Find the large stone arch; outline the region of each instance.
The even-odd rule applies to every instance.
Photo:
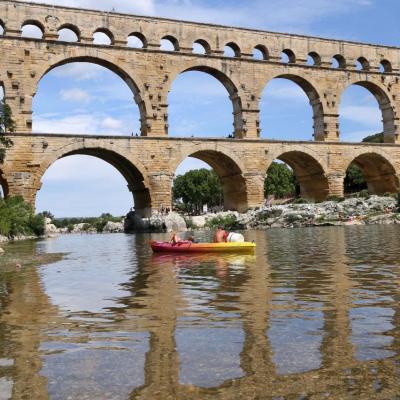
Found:
[[[300,196],[305,199],[312,201],[323,201],[329,196],[329,183],[326,174],[326,170],[318,158],[306,152],[296,149],[289,149],[286,151],[275,154],[273,159],[271,159],[270,164],[277,159],[288,164],[295,174],[300,187]]]
[[[102,146],[90,145],[86,146],[81,143],[75,143],[61,148],[57,151],[53,151],[50,156],[46,157],[41,164],[35,179],[34,186],[38,191],[41,186],[41,180],[47,169],[59,159],[75,155],[86,155],[98,158],[106,162],[116,168],[126,180],[129,191],[132,193],[135,204],[135,209],[138,215],[142,217],[150,216],[152,207],[151,197],[146,170],[142,164],[137,160],[131,161],[128,156],[124,154],[118,149],[114,149],[113,146]]]
[[[232,103],[233,115],[233,133],[234,137],[243,137],[243,110],[240,92],[239,85],[235,83],[233,79],[228,76],[227,73],[214,66],[210,66],[205,63],[201,64],[187,65],[181,69],[175,70],[171,77],[167,91],[168,93],[171,91],[174,80],[181,74],[192,71],[196,71],[205,73],[215,78],[224,86],[227,91],[229,98]]]
[[[351,164],[356,164],[363,172],[367,184],[368,190],[370,194],[382,195],[386,193],[397,193],[400,188],[399,176],[393,163],[383,153],[379,151],[358,152],[360,153],[350,160],[348,159],[345,165],[344,171],[344,175]]]
[[[246,179],[244,175],[245,168],[240,161],[232,154],[216,147],[210,148],[210,146],[196,146],[196,148],[191,147],[185,151],[181,152],[180,156],[175,159],[171,166],[172,171],[176,171],[177,167],[188,157],[196,158],[210,165],[219,177],[223,188],[224,200],[224,206],[225,210],[233,210],[243,212],[248,209],[248,196]]]
[[[77,62],[85,62],[95,64],[106,68],[120,77],[128,86],[133,93],[134,101],[138,106],[140,114],[141,130],[141,136],[147,136],[149,131],[148,118],[148,110],[151,110],[151,105],[147,103],[145,98],[143,95],[145,89],[139,78],[135,76],[134,80],[126,69],[108,60],[106,53],[102,58],[102,51],[96,51],[94,53],[92,48],[83,48],[83,54],[77,55],[75,50],[72,55],[64,54],[53,59],[52,59],[47,63],[43,63],[44,65],[35,78],[36,79],[32,96],[35,96],[40,80],[48,73],[52,70],[60,66]]]
[[[285,79],[290,81],[294,83],[300,87],[309,99],[310,106],[312,107],[313,119],[313,134],[316,139],[324,135],[325,128],[324,123],[324,110],[323,103],[320,95],[316,85],[312,83],[309,77],[305,78],[297,74],[284,73],[271,76],[264,84],[261,88],[259,95],[260,103],[262,100],[262,95],[264,91],[270,82],[274,79]]]
[[[339,100],[341,101],[342,97],[344,93],[350,86],[354,85],[362,87],[369,91],[373,95],[377,101],[382,115],[382,121],[383,125],[384,137],[385,142],[395,143],[396,139],[397,128],[396,123],[396,113],[391,101],[391,95],[384,86],[378,83],[374,82],[370,79],[366,80],[354,79],[348,82],[341,90]]]

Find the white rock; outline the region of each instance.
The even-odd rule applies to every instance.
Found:
[[[164,224],[167,231],[168,232],[179,232],[186,231],[187,229],[185,221],[183,217],[177,213],[173,212],[170,212],[164,219]]]
[[[205,216],[195,216],[191,217],[192,222],[194,226],[198,228],[202,228],[204,227],[206,223],[206,220]]]
[[[103,230],[104,233],[120,233],[124,232],[124,226],[122,222],[116,222],[108,221],[104,227]]]

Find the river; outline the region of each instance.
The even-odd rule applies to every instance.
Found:
[[[186,399],[397,399],[400,391],[400,225],[380,226],[303,228],[245,232],[246,239],[257,241],[255,255],[153,255],[148,245],[149,235],[68,235],[42,241],[19,244],[18,252],[66,253],[62,260],[52,264],[0,272],[0,399],[146,399],[151,400]],[[166,235],[152,235],[152,238],[162,238]]]

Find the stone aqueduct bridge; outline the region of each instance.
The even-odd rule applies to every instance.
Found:
[[[400,108],[400,48],[390,47],[196,23],[85,10],[3,0],[0,4],[0,23],[5,31],[0,38],[0,82],[4,89],[6,100],[12,109],[18,134],[11,135],[14,145],[8,152],[4,164],[0,166],[0,182],[6,195],[22,195],[32,203],[41,185],[40,180],[47,168],[58,159],[72,154],[85,154],[99,157],[116,167],[126,179],[135,199],[136,208],[144,215],[162,205],[171,205],[171,182],[177,166],[188,156],[196,157],[210,164],[221,178],[224,188],[226,208],[242,210],[260,205],[263,201],[263,183],[267,167],[277,158],[288,163],[294,170],[300,182],[302,196],[319,201],[330,195],[342,195],[345,172],[351,162],[356,162],[364,171],[371,193],[393,192],[399,190],[400,160],[399,116]],[[41,78],[52,69],[71,62],[91,62],[104,66],[119,75],[130,87],[141,116],[141,137],[101,137],[78,135],[48,135],[32,134],[32,101]],[[184,71],[199,71],[212,75],[224,85],[232,102],[234,139],[180,139],[168,137],[168,93],[175,78]],[[307,95],[313,110],[315,142],[277,142],[260,140],[259,105],[262,92],[268,81],[278,77],[288,79],[299,85]],[[370,91],[378,101],[382,114],[385,143],[381,145],[340,143],[338,109],[342,92],[351,84],[359,85]],[[38,26],[44,36],[40,39],[21,38],[21,29],[26,24]],[[64,27],[74,31],[79,41],[73,43],[59,41],[58,31]],[[104,32],[112,43],[106,46],[92,43],[95,32]],[[142,40],[143,48],[129,48],[126,41],[130,35]],[[168,39],[174,46],[174,52],[160,49],[160,39]],[[202,45],[206,54],[193,54],[193,42]],[[226,44],[234,51],[235,57],[225,57],[223,51]],[[257,48],[264,59],[252,59],[252,51]],[[280,62],[282,52],[288,57],[289,63]],[[305,64],[308,56],[313,59],[314,65]],[[332,58],[336,60],[337,68],[331,65]],[[356,60],[362,68],[356,69]]]

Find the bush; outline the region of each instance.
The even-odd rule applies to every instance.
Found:
[[[344,197],[336,196],[328,196],[327,201],[341,202],[345,200],[345,198]]]
[[[368,199],[370,196],[370,195],[367,189],[363,189],[365,190],[361,190],[357,195],[357,197],[362,198]]]
[[[228,214],[224,216],[219,216],[209,219],[206,224],[206,228],[207,227],[211,229],[214,229],[220,226],[224,227],[224,229],[229,230],[236,229],[240,229],[241,227],[237,220],[236,216],[233,214]]]
[[[305,204],[310,202],[300,197],[298,198],[296,198],[293,202],[293,204]]]
[[[24,201],[22,197],[10,197],[6,199],[0,199],[0,235],[8,237],[14,237],[20,235],[25,235],[29,236],[34,235],[39,236],[44,234],[45,224],[45,217],[41,214],[35,215],[34,211],[32,206]]]

